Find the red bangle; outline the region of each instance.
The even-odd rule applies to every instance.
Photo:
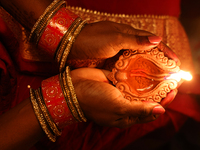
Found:
[[[62,91],[59,80],[59,75],[57,75],[42,81],[41,86],[41,88],[44,100],[47,108],[54,122],[55,122],[59,129],[63,129],[66,126],[77,122],[71,113],[71,112],[68,107],[67,103],[62,92]]]
[[[54,56],[54,55],[59,44],[62,38],[67,31],[70,26],[78,17],[78,16],[73,13],[66,8],[64,7],[60,9],[59,9],[55,15],[52,18],[47,25],[38,43],[38,47],[41,49],[42,49],[52,56]]]

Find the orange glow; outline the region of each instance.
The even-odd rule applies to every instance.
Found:
[[[185,72],[187,71],[180,70],[179,72],[171,74],[170,76],[165,79],[173,79],[179,82],[181,79],[187,80],[188,81],[192,80],[193,77],[192,76],[190,73],[191,72]]]

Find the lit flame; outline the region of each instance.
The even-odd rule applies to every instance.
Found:
[[[173,79],[179,82],[181,79],[187,80],[188,81],[192,80],[193,77],[192,76],[190,73],[191,72],[185,72],[187,71],[180,70],[180,71],[176,73],[173,73],[169,76],[165,78],[168,79]]]

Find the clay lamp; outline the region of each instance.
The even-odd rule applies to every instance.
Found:
[[[143,100],[159,102],[166,97],[169,92],[177,87],[179,81],[183,78],[190,79],[191,75],[188,73],[181,70],[174,60],[168,58],[164,56],[164,54],[158,47],[148,50],[128,50],[124,51],[123,55],[120,56],[118,60],[115,64],[115,66],[112,70],[112,72],[108,75],[108,79],[118,88],[126,99],[131,100]]]

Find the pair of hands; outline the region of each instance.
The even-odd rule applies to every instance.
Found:
[[[92,120],[98,124],[106,126],[112,126],[121,128],[130,126],[137,123],[142,123],[149,122],[154,120],[161,114],[165,112],[164,108],[168,106],[174,98],[177,90],[174,90],[169,93],[166,98],[163,99],[160,104],[154,102],[140,101],[129,101],[123,97],[120,91],[112,85],[110,84],[106,77],[108,75],[109,71],[92,68],[81,68],[72,71],[71,73],[72,79],[75,89],[76,94],[82,109],[87,118]],[[73,59],[84,59],[101,58],[106,59],[115,56],[120,50],[125,49],[142,49],[140,50],[150,49],[156,46],[161,42],[161,38],[156,36],[149,32],[135,29],[128,25],[115,23],[113,22],[104,21],[86,25],[81,32],[74,43],[71,51],[69,57]],[[160,48],[165,54],[165,55],[179,63],[179,61],[177,57],[165,44],[161,43]]]

